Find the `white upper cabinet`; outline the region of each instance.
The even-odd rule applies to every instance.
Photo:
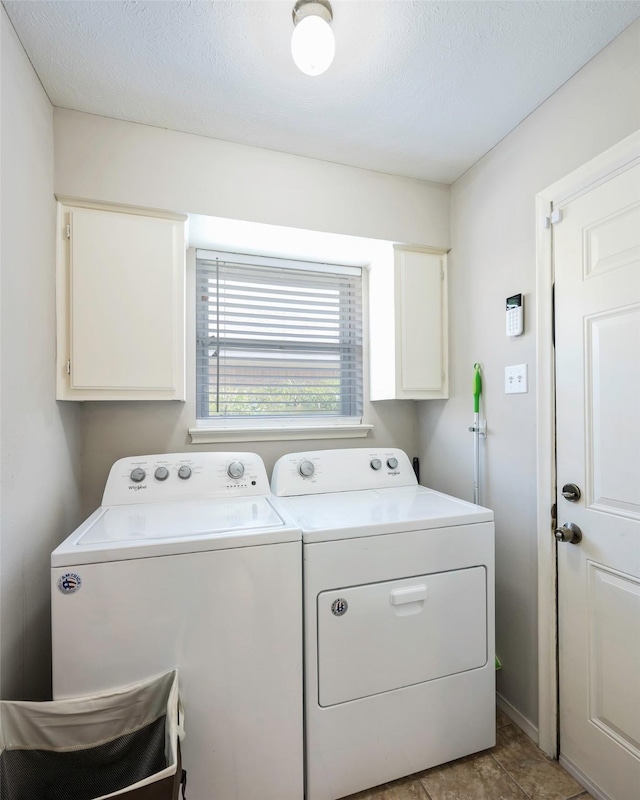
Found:
[[[57,398],[65,400],[185,400],[185,216],[160,215],[96,206],[60,204],[58,208],[57,321],[58,331]]]
[[[373,267],[370,277],[370,352],[371,356],[370,385],[371,400],[397,399],[425,399],[448,398],[447,278],[446,254],[417,249],[395,247],[393,268],[385,269],[380,264]]]

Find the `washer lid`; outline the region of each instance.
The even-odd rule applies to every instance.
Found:
[[[171,555],[197,551],[224,549],[294,541],[300,540],[300,530],[275,510],[267,497],[227,499],[126,505],[101,507],[53,552],[51,559],[52,566],[60,566],[163,555]]]
[[[275,498],[274,503],[288,513],[302,529],[304,542],[317,542],[393,533],[493,521],[493,511],[465,501],[419,486],[373,490],[363,490],[291,497]]]

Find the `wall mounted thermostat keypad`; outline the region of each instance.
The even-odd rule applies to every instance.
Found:
[[[522,334],[524,330],[524,298],[522,294],[517,294],[507,298],[506,303],[506,336],[517,336]]]

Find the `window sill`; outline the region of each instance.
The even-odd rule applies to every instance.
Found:
[[[333,439],[364,438],[373,429],[373,425],[360,423],[346,424],[342,423],[310,424],[298,423],[300,424],[283,424],[257,425],[250,427],[225,425],[189,428],[189,433],[193,444],[232,442],[279,441],[292,440]]]

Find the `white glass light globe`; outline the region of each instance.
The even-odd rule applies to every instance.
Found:
[[[292,35],[291,46],[292,56],[295,63],[304,74],[314,76],[324,73],[332,63],[335,52],[335,40],[333,32],[329,24],[319,16],[310,15],[305,17],[296,24]]]

